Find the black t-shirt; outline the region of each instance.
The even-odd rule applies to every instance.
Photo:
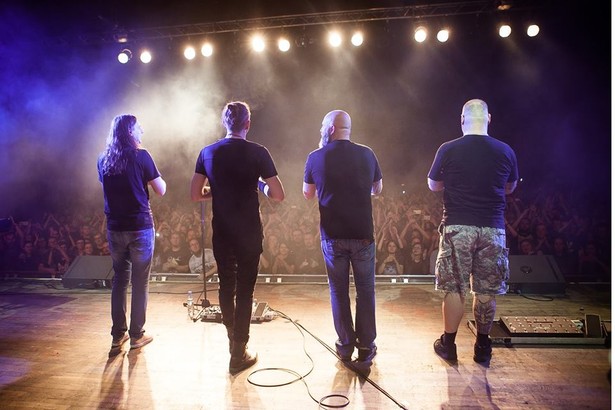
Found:
[[[346,140],[334,140],[324,147],[309,153],[306,163],[303,182],[316,185],[319,203],[321,239],[374,239],[372,212],[371,194],[373,183],[383,178],[376,156],[369,147]]]
[[[137,231],[153,227],[153,219],[149,202],[148,182],[161,176],[150,154],[145,149],[136,149],[127,153],[128,163],[124,172],[117,175],[103,175],[101,167],[102,156],[98,161],[98,167],[99,179],[102,183],[105,202],[105,212],[107,219],[107,228],[111,231]]]
[[[176,266],[180,265],[182,266],[189,265],[189,261],[192,254],[189,250],[181,246],[178,250],[169,249],[161,255],[162,260],[163,268],[167,272],[177,272]],[[167,266],[164,266],[166,262]]]
[[[324,273],[324,264],[322,252],[320,248],[314,248],[310,249],[304,248],[297,253],[296,264],[296,271],[300,274],[320,274]]]
[[[277,171],[270,153],[264,146],[248,140],[236,138],[224,138],[202,149],[196,161],[195,172],[203,175],[208,179],[212,195],[212,207],[213,213],[212,226],[214,235],[230,240],[240,239],[245,236],[252,240],[262,241],[262,229],[259,210],[258,191],[258,177],[265,179],[277,176]]]
[[[403,264],[404,273],[410,275],[418,275],[429,274],[429,260],[421,258],[417,263],[410,255],[404,259],[404,266]]]
[[[431,180],[444,182],[443,201],[444,209],[442,222],[446,225],[468,225],[482,227],[504,228],[505,194],[505,186],[507,182],[515,182],[518,178],[517,160],[513,150],[505,143],[489,136],[477,135],[467,135],[442,144],[438,150],[428,175]]]

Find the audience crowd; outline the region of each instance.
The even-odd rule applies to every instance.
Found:
[[[526,192],[521,188],[507,198],[506,231],[510,255],[552,255],[564,277],[570,281],[610,281],[611,252],[609,210],[593,204],[587,208],[574,197],[557,190]],[[47,214],[19,220],[10,217],[0,220],[0,271],[10,274],[32,274],[45,277],[61,277],[78,255],[109,255],[102,204],[97,209]],[[413,192],[385,193],[373,199],[373,206],[377,254],[376,275],[433,275],[433,266],[438,247],[438,227],[442,214],[441,194],[429,192],[426,186]],[[261,205],[264,237],[260,268],[261,274],[280,275],[325,275],[320,245],[317,203],[291,197],[278,204],[262,198]],[[211,276],[216,269],[211,246],[211,203],[195,204],[188,201],[173,201],[165,199],[151,202],[156,223],[156,247],[152,271],[160,273],[188,273]]]

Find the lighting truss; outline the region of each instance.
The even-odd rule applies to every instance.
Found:
[[[229,33],[258,30],[264,30],[338,24],[413,19],[421,19],[465,15],[476,15],[488,13],[498,13],[497,4],[492,0],[476,0],[470,1],[424,4],[400,7],[367,9],[361,10],[317,13],[213,22],[135,29],[122,30],[122,36],[130,41],[141,41],[193,37],[222,33]],[[118,43],[118,31],[94,34],[81,34],[77,40],[83,45],[113,43]],[[525,10],[537,7],[529,0],[517,0],[513,3],[515,10]],[[72,43],[65,38],[59,38],[58,42],[66,44]]]

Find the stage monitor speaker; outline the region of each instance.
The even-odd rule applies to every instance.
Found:
[[[554,258],[549,255],[509,255],[510,278],[508,282],[509,288],[509,292],[515,293],[532,294],[549,294],[554,295],[561,294],[565,294],[566,283]]]
[[[83,287],[87,288],[109,286],[114,273],[113,270],[111,256],[77,256],[64,275],[63,274],[62,283],[65,288],[72,288]]]

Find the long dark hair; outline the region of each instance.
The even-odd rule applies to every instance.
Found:
[[[121,173],[125,170],[128,159],[127,155],[137,149],[138,143],[133,136],[132,131],[137,121],[136,117],[132,115],[125,114],[116,116],[112,121],[109,134],[106,141],[106,147],[102,154],[102,163],[101,163],[103,174],[108,175],[116,175]]]

